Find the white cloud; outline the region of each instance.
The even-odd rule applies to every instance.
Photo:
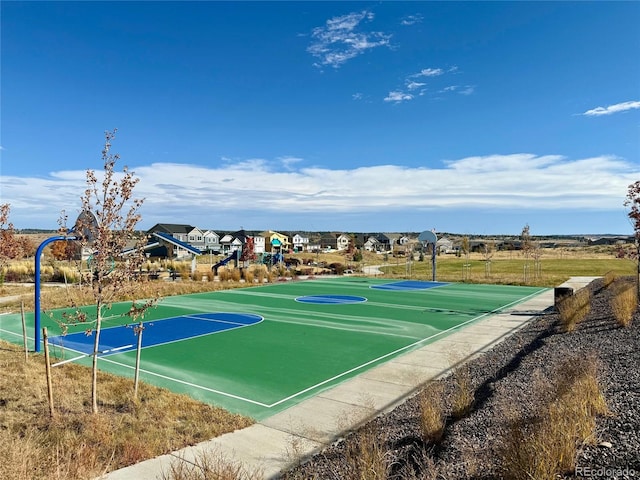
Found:
[[[400,103],[404,101],[408,101],[414,99],[413,95],[399,91],[391,91],[384,99],[385,102],[389,102]]]
[[[413,25],[417,23],[421,23],[423,19],[423,17],[420,13],[415,15],[408,15],[404,17],[400,20],[400,24],[404,26],[409,26]]]
[[[422,68],[419,72],[407,75],[404,80],[405,89],[412,93],[406,93],[399,89],[391,91],[383,100],[386,102],[400,103],[404,101],[411,100],[418,96],[424,96],[427,92],[427,82],[420,80],[429,78],[429,82],[434,82],[435,77],[439,77],[448,74],[457,72],[458,68],[456,65],[447,69],[437,68]],[[469,95],[473,94],[475,90],[475,86],[469,85],[465,86],[455,85],[450,85],[436,91],[439,93],[445,93],[456,92],[462,95]],[[434,93],[436,90],[432,90]]]
[[[426,85],[426,83],[417,82],[413,81],[408,81],[406,85],[409,90],[413,90],[418,89]]]
[[[442,75],[445,72],[440,68],[425,68],[427,69],[423,69],[418,73],[413,75],[416,76],[431,77],[438,76]]]
[[[596,116],[609,115],[626,111],[634,109],[640,109],[640,101],[628,101],[604,107],[598,107],[587,111],[582,114],[588,116]]]
[[[462,88],[459,92],[460,94],[465,95],[472,95],[475,91],[475,86],[469,86],[471,85],[463,87]]]
[[[284,157],[279,157],[278,160],[282,163],[283,167],[289,170],[293,169],[295,165],[301,162],[303,162],[303,159],[298,157],[288,156],[282,156]]]
[[[280,223],[291,216],[309,214],[335,215],[369,213],[380,216],[388,212],[436,209],[440,212],[463,208],[471,215],[480,209],[496,211],[518,209],[526,216],[526,212],[536,210],[578,209],[582,211],[609,209],[619,211],[628,186],[640,176],[638,165],[610,156],[570,159],[556,155],[513,154],[469,157],[445,162],[440,167],[411,167],[399,165],[383,165],[341,169],[315,168],[293,168],[304,162],[299,157],[284,157],[271,161],[252,159],[211,167],[189,164],[161,163],[139,166],[133,169],[140,181],[135,190],[135,198],[144,198],[143,219],[168,222],[189,223],[191,218],[211,219],[207,229],[225,216],[247,226],[244,215],[250,215],[263,222],[254,228],[268,227],[274,218]],[[84,171],[59,171],[44,177],[3,177],[3,201],[11,204],[13,222],[21,228],[41,226],[44,218],[54,225],[63,209],[73,218],[80,206],[80,198],[85,187]]]
[[[362,22],[374,20],[374,13],[367,11],[352,13],[327,20],[324,26],[314,28],[311,33],[312,43],[307,49],[310,54],[319,59],[318,66],[329,66],[338,68],[351,59],[371,49],[389,45],[391,35],[376,31],[359,31]]]

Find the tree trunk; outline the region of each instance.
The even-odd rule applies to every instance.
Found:
[[[96,319],[94,345],[92,364],[92,394],[91,392],[92,400],[92,413],[98,413],[97,396],[97,372],[98,368],[97,365],[99,349],[99,343],[101,328],[101,316],[102,303],[99,299],[96,307],[97,317]]]

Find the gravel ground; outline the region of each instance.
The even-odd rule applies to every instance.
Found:
[[[367,431],[383,447],[388,467],[387,479],[502,479],[500,465],[500,447],[505,438],[509,438],[508,421],[515,413],[521,418],[529,418],[540,404],[549,378],[559,365],[568,360],[593,355],[597,356],[600,385],[611,413],[596,419],[597,438],[592,445],[583,446],[578,453],[575,470],[557,478],[598,478],[617,479],[640,478],[640,310],[636,310],[632,325],[628,328],[619,327],[614,321],[609,304],[611,289],[603,289],[600,279],[586,287],[592,290],[591,310],[586,319],[572,333],[562,333],[557,313],[552,308],[488,352],[468,362],[462,371],[471,382],[474,392],[474,406],[469,414],[456,421],[451,414],[451,405],[445,405],[446,426],[442,440],[435,444],[425,444],[420,436],[418,396],[413,397],[387,414],[379,416],[358,432],[354,432],[283,476],[286,480],[301,479],[362,479],[383,477],[363,474],[357,468],[358,447]],[[452,375],[438,382],[444,389],[444,398],[449,399],[457,383]]]

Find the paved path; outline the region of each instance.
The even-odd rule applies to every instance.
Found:
[[[249,471],[262,470],[264,479],[274,479],[297,459],[317,452],[337,439],[345,432],[398,405],[417,392],[426,381],[448,374],[453,367],[487,350],[526,324],[537,315],[554,304],[554,291],[550,290],[510,309],[477,322],[424,347],[393,359],[333,388],[247,428],[224,435],[188,448],[106,474],[101,480],[150,480],[160,478],[162,472],[168,472],[170,464],[179,460],[192,461],[204,454],[222,455],[228,461],[241,463]],[[578,289],[590,283],[595,277],[575,277],[561,286]]]

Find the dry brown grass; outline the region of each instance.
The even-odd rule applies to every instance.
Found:
[[[196,443],[251,424],[251,420],[196,401],[184,395],[178,395],[159,388],[143,384],[139,386],[138,401],[132,399],[133,384],[131,380],[103,373],[99,374],[100,414],[90,414],[90,369],[69,363],[53,370],[53,382],[55,418],[49,419],[44,361],[41,355],[32,355],[27,363],[20,347],[0,341],[0,404],[3,412],[0,420],[0,478],[16,480],[53,479],[85,479],[94,478],[106,471],[115,469]]]
[[[561,323],[565,332],[571,332],[575,330],[576,326],[585,319],[590,310],[591,293],[588,288],[583,288],[574,294],[564,298],[557,305]]]
[[[464,417],[472,411],[475,399],[474,395],[475,393],[471,381],[471,376],[467,365],[463,365],[456,368],[453,373],[454,385],[454,389],[451,395],[451,412],[454,419],[459,419]]]
[[[248,287],[252,284],[230,281],[224,282],[208,282],[185,280],[168,281],[162,280],[144,280],[139,281],[136,289],[135,300],[157,296],[163,297],[228,289]],[[81,305],[85,304],[89,305],[95,302],[92,292],[87,286],[77,285],[44,286],[41,293],[41,303],[43,308],[47,310],[69,307],[71,299]],[[20,301],[24,301],[26,311],[33,311],[34,305],[34,286],[13,285],[5,283],[0,289],[0,296],[15,296],[19,298],[0,304],[0,313],[20,311]],[[134,300],[133,295],[124,295],[118,300],[127,301]]]
[[[163,480],[260,480],[264,477],[261,469],[248,469],[241,464],[231,460],[219,452],[210,452],[198,455],[194,460],[188,461],[181,459],[177,459],[171,463],[169,469],[161,474],[160,479]]]
[[[433,444],[437,443],[441,440],[444,433],[445,425],[444,398],[444,392],[443,385],[438,382],[432,382],[426,386],[424,390],[419,394],[420,418],[419,416],[421,436],[424,442],[428,444]]]
[[[615,273],[617,272],[609,271],[603,277],[603,287],[606,288],[608,287],[615,282],[618,277],[619,276]]]
[[[507,436],[503,440],[502,450],[504,477],[509,480],[553,479],[574,469],[578,448],[583,444],[595,441],[595,416],[609,413],[598,382],[597,363],[596,356],[583,356],[577,355],[560,365],[548,383],[548,392],[540,392],[540,396],[545,399],[534,418],[516,418],[511,420]]]
[[[354,441],[348,443],[347,448],[346,462],[348,463],[350,475],[343,480],[387,480],[391,466],[389,460],[389,455],[380,432],[373,423],[367,424],[358,431]]]
[[[630,283],[614,282],[615,293],[611,301],[611,309],[617,324],[625,328],[630,326],[634,315],[638,307],[638,298],[636,285]]]

